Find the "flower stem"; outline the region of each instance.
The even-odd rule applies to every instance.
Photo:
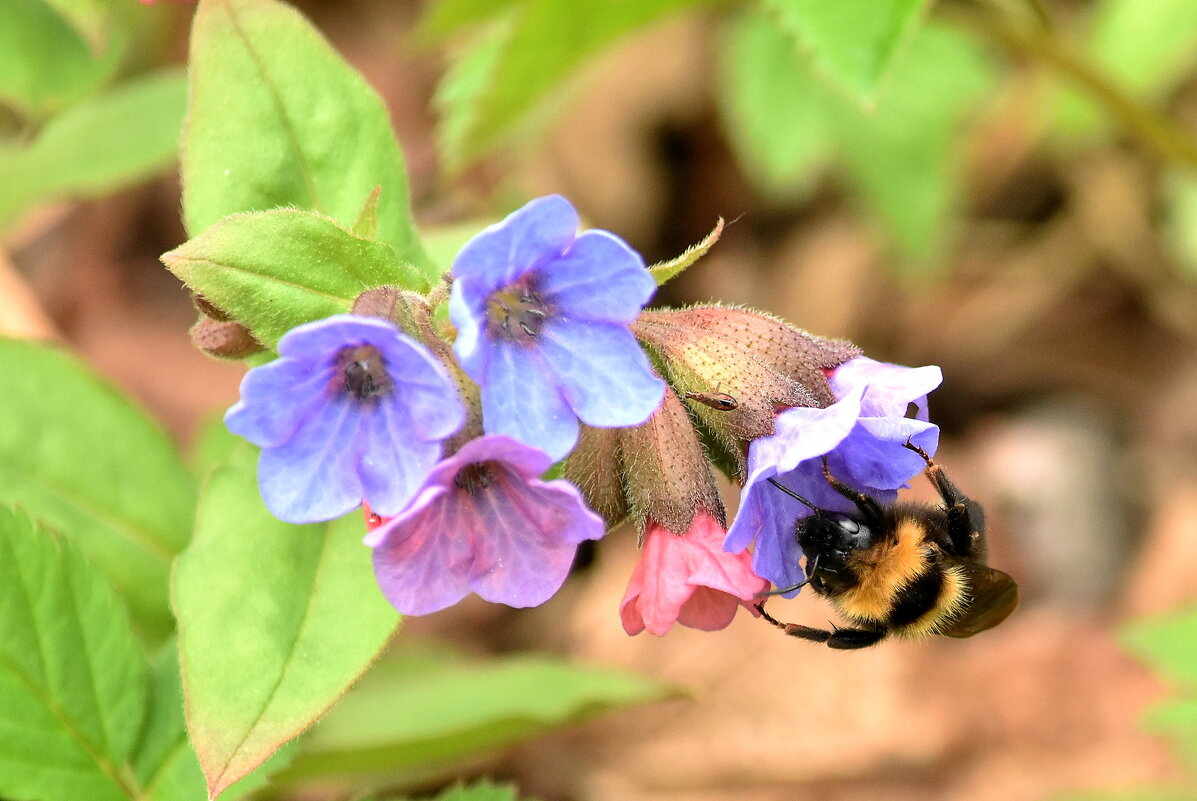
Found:
[[[1038,26],[1032,30],[1013,24],[1004,17],[959,4],[943,9],[949,18],[982,34],[1014,56],[1033,59],[1048,65],[1084,91],[1144,146],[1166,160],[1197,170],[1197,140],[1170,117],[1135,98],[1101,69],[1076,53],[1048,27]],[[1029,0],[1034,8],[1042,8],[1033,0]]]

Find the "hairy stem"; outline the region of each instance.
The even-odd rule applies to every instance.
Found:
[[[1197,170],[1197,140],[1170,117],[1132,96],[1099,68],[1076,53],[1048,27],[1037,26],[1032,31],[1011,22],[1005,17],[970,5],[959,3],[941,7],[947,18],[980,33],[1016,57],[1032,59],[1047,64],[1085,92],[1145,147],[1164,159]],[[1043,9],[1033,0],[1028,0],[1036,8]]]

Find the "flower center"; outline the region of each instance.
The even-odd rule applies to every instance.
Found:
[[[472,496],[476,496],[480,492],[489,487],[493,479],[489,461],[467,465],[455,476],[455,485]]]
[[[522,282],[518,282],[490,295],[487,302],[487,316],[491,335],[524,345],[531,344],[537,337],[545,320],[549,315],[549,307],[537,293]]]
[[[343,386],[345,391],[360,401],[365,401],[388,392],[391,386],[391,379],[387,373],[380,353],[372,345],[361,345],[343,349],[339,355],[340,372],[343,376]]]

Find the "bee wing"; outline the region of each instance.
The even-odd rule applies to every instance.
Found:
[[[1017,607],[1019,600],[1017,584],[1008,574],[975,562],[961,562],[960,566],[968,576],[971,600],[965,612],[941,630],[944,635],[960,638],[970,637],[995,626],[1007,618]]]

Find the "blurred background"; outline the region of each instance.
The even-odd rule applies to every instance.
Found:
[[[745,615],[716,635],[677,628],[664,638],[625,636],[617,609],[637,554],[630,531],[605,538],[548,606],[520,612],[473,602],[405,624],[404,636],[447,640],[476,655],[542,650],[651,675],[682,689],[683,697],[601,717],[491,757],[475,767],[541,799],[645,800],[1186,798],[1193,781],[1186,755],[1195,716],[1144,715],[1194,689],[1197,626],[1143,622],[1181,613],[1197,594],[1197,4],[1187,0],[1033,0],[882,3],[893,12],[804,17],[811,2],[652,2],[633,12],[610,0],[418,3],[387,0],[305,0],[296,4],[385,98],[408,163],[416,218],[431,238],[451,242],[462,221],[499,219],[527,198],[556,191],[572,199],[590,225],[617,232],[651,262],[674,257],[724,219],[729,223],[712,252],[658,294],[661,306],[716,300],[761,308],[822,336],[850,338],[877,360],[941,366],[946,380],[930,401],[943,436],[938,460],[988,512],[992,563],[1018,578],[1023,606],[1007,623],[970,641],[889,642],[861,653],[839,653],[791,639]],[[63,342],[151,411],[183,444],[235,399],[244,366],[200,355],[187,334],[198,316],[186,291],[157,258],[184,241],[175,158],[183,85],[191,5],[127,2],[83,47],[38,68],[67,78],[40,94],[12,62],[0,78],[0,331]],[[831,610],[810,595],[770,604],[778,618],[821,625]],[[919,480],[911,495],[935,499]]]

